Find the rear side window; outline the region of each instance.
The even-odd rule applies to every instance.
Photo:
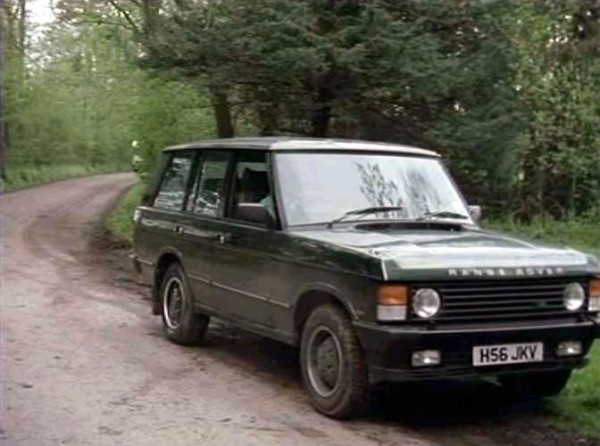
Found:
[[[201,161],[197,176],[195,197],[193,204],[192,212],[199,215],[210,217],[216,217],[221,215],[224,203],[225,183],[229,162],[229,155],[221,153],[209,153]]]
[[[164,172],[158,192],[154,202],[154,207],[169,210],[182,210],[186,194],[186,190],[193,161],[193,156],[190,152],[186,154],[174,154]]]

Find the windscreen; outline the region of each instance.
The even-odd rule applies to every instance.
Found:
[[[436,213],[452,213],[469,216],[463,200],[439,159],[396,155],[347,153],[340,154],[324,153],[278,153],[275,158],[282,204],[288,224],[295,225],[329,222],[349,212],[375,207],[400,209],[390,211],[356,215],[356,219],[412,220]]]

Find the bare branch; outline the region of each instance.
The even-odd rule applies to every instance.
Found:
[[[138,26],[133,19],[127,10],[121,6],[114,0],[108,0],[108,1],[112,7],[116,9],[125,19],[129,24],[132,29],[136,34],[140,34],[140,30]]]

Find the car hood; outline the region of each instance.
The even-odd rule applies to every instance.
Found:
[[[427,280],[514,277],[577,275],[599,274],[600,270],[596,258],[566,247],[554,246],[537,241],[527,240],[499,233],[477,229],[458,228],[461,230],[407,229],[364,230],[358,226],[329,229],[302,231],[302,236],[366,255],[381,262],[382,278],[389,280]]]

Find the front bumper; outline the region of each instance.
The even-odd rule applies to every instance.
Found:
[[[355,322],[355,327],[366,355],[372,382],[448,379],[475,379],[514,373],[535,372],[577,368],[587,364],[586,356],[595,338],[600,337],[600,325],[591,319],[583,322],[542,322],[516,325],[512,324],[482,325],[442,326],[431,328],[425,327],[385,325],[370,323]],[[528,342],[544,342],[544,362],[478,367],[473,367],[472,347],[500,344],[523,343]],[[443,362],[438,366],[415,368],[411,365],[412,352],[420,350],[440,350]],[[575,357],[561,358],[554,353],[559,342],[572,340],[581,341],[583,345],[583,355]]]

